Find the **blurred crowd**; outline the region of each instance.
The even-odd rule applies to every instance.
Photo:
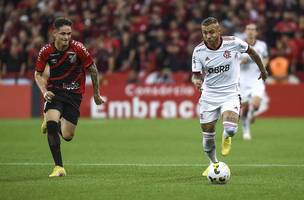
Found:
[[[93,56],[100,72],[103,77],[116,72],[128,73],[128,82],[136,83],[145,79],[147,83],[172,82],[171,74],[175,72],[191,73],[191,59],[193,48],[202,41],[200,22],[206,17],[211,16],[217,17],[221,23],[223,35],[235,35],[242,38],[245,25],[250,22],[256,23],[259,29],[259,38],[267,43],[270,54],[270,61],[279,58],[285,60],[280,62],[273,62],[270,71],[275,76],[275,70],[276,66],[283,75],[295,75],[304,73],[304,41],[303,37],[304,29],[304,0],[249,0],[245,1],[231,0],[125,0],[2,0],[0,4],[0,68],[0,79],[11,78],[15,79],[26,78],[32,79],[35,61],[39,50],[46,43],[52,41],[52,21],[59,16],[65,16],[73,20],[73,38],[84,43]]]

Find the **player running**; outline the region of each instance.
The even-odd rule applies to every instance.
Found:
[[[265,89],[265,84],[263,80],[256,79],[260,72],[255,62],[246,54],[242,54],[241,58],[240,83],[241,94],[242,100],[242,104],[241,108],[242,108],[241,114],[243,133],[243,139],[247,140],[251,139],[250,127],[250,123],[253,122],[256,114],[256,111],[260,110],[260,106],[262,101],[267,101],[267,97]],[[245,31],[246,36],[246,41],[258,54],[261,58],[263,62],[264,66],[266,66],[268,62],[268,54],[267,47],[266,43],[262,41],[257,39],[258,32],[257,31],[257,26],[252,23],[246,26]]]
[[[200,110],[200,122],[202,131],[203,143],[203,148],[207,155],[211,163],[218,163],[215,144],[215,126],[218,119],[220,116],[222,118],[224,130],[222,137],[222,147],[221,151],[222,155],[228,155],[231,149],[231,137],[237,132],[240,109],[240,91],[239,87],[240,69],[240,53],[248,53],[252,59],[256,62],[261,72],[259,78],[266,79],[267,73],[258,54],[245,42],[236,37],[230,36],[221,36],[219,23],[216,18],[210,17],[204,19],[201,25],[204,42],[195,47],[192,57],[192,70],[193,74],[192,79],[193,84],[203,91],[199,100]],[[201,174],[205,177],[208,173],[208,168]]]
[[[44,108],[48,142],[51,153],[55,163],[55,167],[49,177],[54,177],[65,176],[66,172],[63,166],[60,144],[60,134],[65,141],[71,141],[74,135],[80,113],[79,110],[83,94],[85,90],[85,70],[88,70],[91,76],[94,94],[94,101],[98,106],[104,102],[100,95],[98,79],[98,72],[91,56],[82,43],[71,39],[72,31],[72,23],[69,19],[63,18],[57,18],[54,23],[54,29],[53,34],[54,38],[54,42],[48,44],[41,48],[36,63],[35,80],[42,93],[45,100],[46,100]],[[46,83],[44,73],[47,64],[49,67],[49,77]]]

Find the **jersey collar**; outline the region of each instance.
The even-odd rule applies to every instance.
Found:
[[[220,39],[220,44],[217,46],[219,47],[213,48],[207,45],[208,44],[204,42],[204,43],[208,49],[213,50],[218,50],[221,46],[223,42],[223,40],[221,36]]]

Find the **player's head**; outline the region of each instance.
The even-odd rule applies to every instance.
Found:
[[[248,24],[247,24],[245,28],[245,32],[248,39],[256,39],[257,35],[258,35],[257,28],[256,24],[252,23]]]
[[[208,43],[213,43],[217,42],[219,37],[220,37],[220,27],[217,19],[213,17],[209,17],[205,19],[204,19],[201,24],[202,32],[204,41]]]
[[[71,38],[72,32],[72,21],[66,18],[60,17],[59,17],[55,19],[54,24],[54,34],[55,42],[58,42],[59,44],[64,46],[68,44]]]

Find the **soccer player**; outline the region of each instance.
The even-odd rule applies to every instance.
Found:
[[[218,119],[220,116],[222,118],[224,130],[222,137],[222,147],[221,151],[222,155],[228,155],[231,149],[231,138],[237,131],[240,109],[240,91],[239,87],[240,65],[240,53],[248,53],[251,58],[256,62],[261,72],[259,78],[266,79],[267,73],[259,56],[247,43],[236,37],[230,36],[221,36],[220,26],[216,18],[208,17],[202,21],[201,25],[203,38],[203,42],[194,48],[192,59],[192,81],[194,85],[202,91],[202,93],[199,101],[200,109],[200,121],[202,132],[203,148],[211,163],[216,165],[218,161],[216,154],[215,137],[215,126]],[[209,167],[203,172],[202,176],[207,176]]]
[[[241,114],[243,133],[243,139],[247,140],[251,139],[250,127],[250,123],[253,122],[257,111],[259,110],[262,100],[266,99],[265,85],[263,81],[255,78],[258,76],[259,72],[258,66],[256,64],[247,54],[242,54],[241,59],[240,84],[242,104],[241,108],[242,108]],[[251,23],[246,26],[245,30],[246,38],[246,42],[258,53],[261,58],[263,62],[264,66],[266,66],[268,62],[268,54],[267,47],[266,43],[260,40],[257,40],[258,33],[256,24]]]
[[[100,95],[98,79],[98,72],[91,56],[82,43],[71,39],[72,31],[72,23],[69,19],[60,17],[55,19],[53,35],[54,37],[54,42],[48,44],[41,48],[36,63],[35,80],[42,93],[44,98],[46,101],[44,109],[46,122],[48,144],[55,163],[55,167],[49,177],[54,177],[65,176],[66,172],[63,166],[60,145],[60,135],[66,141],[71,141],[74,135],[80,113],[79,109],[85,88],[85,70],[88,70],[91,76],[94,94],[94,101],[98,106],[104,102]],[[49,77],[46,83],[44,72],[47,64],[49,67]]]

